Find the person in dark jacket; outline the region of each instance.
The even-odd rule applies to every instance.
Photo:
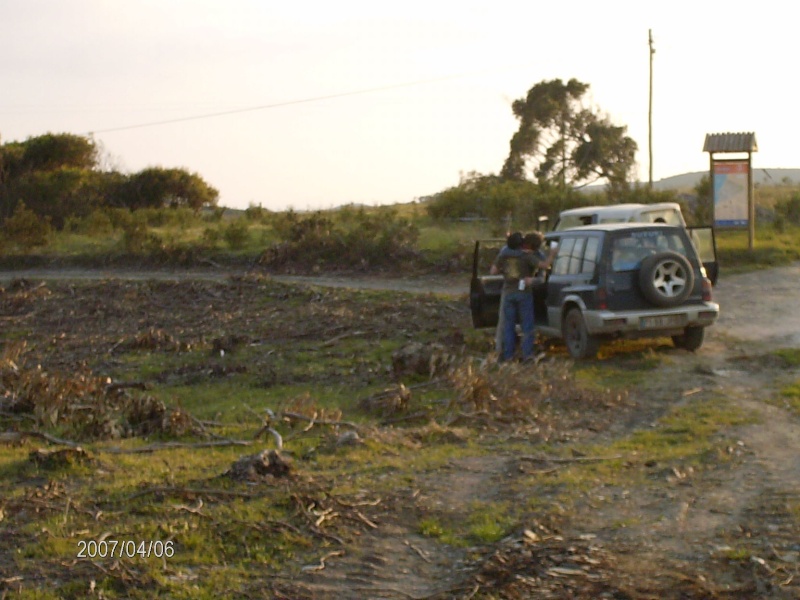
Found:
[[[534,274],[538,267],[538,261],[532,253],[524,251],[522,247],[523,239],[522,233],[516,232],[508,236],[506,246],[500,252],[491,266],[491,274],[503,274],[502,300],[501,307],[503,322],[503,346],[502,361],[512,360],[516,349],[516,324],[519,320],[522,331],[521,351],[523,359],[532,357],[534,348],[533,299],[530,289]]]
[[[516,325],[519,321],[522,331],[521,351],[523,360],[532,358],[534,351],[534,313],[531,286],[538,271],[549,268],[555,254],[555,248],[545,257],[541,249],[544,238],[540,232],[534,232],[523,237],[521,233],[516,232],[508,236],[506,245],[500,252],[492,265],[490,272],[494,274],[502,273],[504,278],[498,328],[502,330],[502,352],[498,352],[503,360],[509,360],[513,358],[516,348]]]

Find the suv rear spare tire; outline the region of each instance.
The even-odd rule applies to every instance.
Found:
[[[682,255],[676,252],[667,251],[655,254],[646,258],[642,261],[639,273],[639,287],[644,297],[653,304],[663,307],[672,307],[677,306],[684,302],[690,295],[694,286],[694,273],[689,261]]]

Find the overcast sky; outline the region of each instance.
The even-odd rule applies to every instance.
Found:
[[[49,133],[93,134],[105,151],[108,166],[131,173],[149,166],[180,167],[195,172],[220,191],[221,205],[241,208],[259,204],[272,210],[328,208],[349,203],[381,204],[412,201],[458,183],[461,172],[498,173],[507,154],[508,143],[517,126],[509,104],[541,80],[576,78],[590,85],[590,101],[637,142],[639,177],[648,178],[648,29],[653,29],[654,45],[654,179],[708,169],[708,156],[701,151],[706,133],[754,131],[760,148],[753,161],[757,168],[800,168],[797,138],[797,25],[784,2],[649,1],[422,1],[294,0],[0,0],[0,139],[4,143]]]

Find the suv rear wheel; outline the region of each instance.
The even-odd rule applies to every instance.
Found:
[[[571,308],[566,315],[562,327],[562,332],[564,341],[571,356],[577,359],[591,358],[595,356],[599,348],[599,340],[588,333],[581,311],[577,308]]]
[[[694,286],[694,272],[688,260],[682,255],[676,252],[668,251],[655,254],[646,258],[642,261],[639,275],[639,286],[646,299],[657,306],[666,307],[678,306],[688,298]]]
[[[695,351],[701,347],[704,339],[705,327],[687,327],[682,335],[678,335],[672,336],[673,343],[677,348],[681,348],[690,351]]]

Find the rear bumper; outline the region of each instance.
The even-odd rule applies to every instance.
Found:
[[[617,312],[607,311],[585,311],[583,314],[588,333],[592,335],[632,334],[644,335],[652,334],[668,335],[681,333],[686,327],[706,327],[711,325],[717,320],[719,313],[719,305],[712,302],[706,302],[702,304],[661,309]]]

